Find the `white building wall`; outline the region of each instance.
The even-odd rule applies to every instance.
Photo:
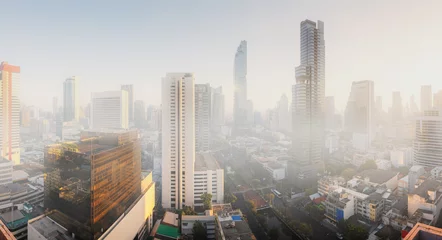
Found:
[[[128,95],[127,91],[121,90],[117,91],[108,91],[104,92],[92,93],[91,98],[91,129],[112,128],[118,128],[127,129],[129,126],[128,99]]]
[[[192,73],[169,73],[162,79],[162,183],[162,206],[165,208],[176,208],[181,209],[183,205],[188,206],[193,206],[194,202],[194,180],[195,148],[195,117],[194,78]]]
[[[201,206],[204,204],[197,202],[201,200],[200,196],[204,193],[208,193],[212,194],[212,202],[220,203],[224,202],[224,169],[216,169],[218,170],[195,171],[194,180],[194,190],[195,206]]]

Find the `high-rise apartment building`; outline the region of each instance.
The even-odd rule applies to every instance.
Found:
[[[353,137],[353,146],[358,149],[363,150],[367,150],[370,146],[371,142],[374,137],[374,118],[374,85],[373,81],[366,80],[352,83],[351,91],[348,100],[345,112],[345,130],[352,133]]]
[[[244,39],[238,47],[235,55],[234,64],[234,108],[233,106],[234,112],[234,122],[235,128],[241,128],[247,125],[247,99],[248,101],[247,94],[247,43]]]
[[[421,107],[420,111],[422,112],[430,110],[432,110],[433,106],[432,97],[433,95],[432,90],[432,86],[430,85],[422,85],[421,88],[421,97],[420,95],[421,101]]]
[[[20,67],[11,65],[6,62],[2,62],[0,65],[0,117],[1,121],[0,128],[0,159],[2,158],[12,161],[16,164],[20,164],[20,89],[19,91],[20,83]]]
[[[277,106],[278,122],[278,130],[289,132],[290,132],[289,112],[288,109],[288,99],[286,95],[284,94],[283,94],[278,102]]]
[[[300,23],[301,63],[296,69],[296,83],[292,88],[292,123],[294,160],[291,172],[292,172],[293,181],[297,183],[304,182],[301,180],[314,178],[318,169],[321,165],[323,141],[323,133],[324,129],[323,124],[325,89],[325,53],[324,30],[324,24],[322,21],[314,22],[309,20],[305,20]]]
[[[146,108],[144,102],[140,100],[138,100],[134,102],[134,121],[135,127],[139,128],[143,128],[146,127]]]
[[[137,199],[141,193],[141,146],[137,130],[120,131],[94,132],[82,132],[80,142],[65,142],[47,146],[45,150],[44,166],[45,164],[44,205],[49,210],[55,210],[63,214],[55,220],[80,239],[97,239],[121,217]]]
[[[437,110],[442,110],[442,90],[439,90],[438,92],[434,94],[433,99],[433,108]]]
[[[134,120],[134,97],[133,86],[132,84],[130,85],[123,85],[121,86],[121,90],[123,90],[127,91],[128,95],[128,110],[129,122],[133,122]]]
[[[414,145],[414,165],[419,165],[427,167],[433,167],[442,166],[442,111],[430,110],[432,111],[424,111],[423,115],[416,120],[415,132],[416,130]]]
[[[212,130],[216,132],[220,132],[225,120],[224,95],[222,90],[222,86],[220,86],[220,87],[212,89],[212,117],[211,115],[212,122],[211,126]]]
[[[391,107],[392,122],[393,124],[399,122],[403,120],[403,109],[402,100],[400,92],[393,92],[392,97],[392,109]]]
[[[91,128],[94,129],[108,128],[119,129],[126,129],[129,127],[128,104],[128,95],[127,91],[120,90],[118,91],[110,91],[94,93],[91,94]]]
[[[74,121],[72,120],[78,121],[79,119],[79,108],[78,87],[78,78],[74,76],[73,77],[67,78],[64,83],[63,107],[63,111],[64,115],[63,121]]]
[[[195,84],[195,139],[196,144],[195,147],[196,151],[205,151],[209,150],[210,144],[210,136],[211,130],[210,132],[211,114],[211,89],[210,84]]]
[[[194,78],[193,73],[168,73],[162,80],[162,168],[162,206],[165,208],[175,208],[180,209],[184,206],[194,206],[194,190],[193,185],[195,158],[195,101]]]
[[[418,107],[416,103],[414,95],[413,94],[410,98],[410,102],[409,105],[410,109],[410,113],[413,115],[418,113],[419,111]]]

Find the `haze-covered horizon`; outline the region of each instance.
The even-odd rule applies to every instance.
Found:
[[[246,40],[248,44],[248,95],[257,110],[261,111],[275,106],[281,95],[286,94],[291,101],[291,86],[295,83],[294,69],[299,63],[299,24],[303,19],[320,20],[325,23],[326,75],[326,96],[335,96],[336,108],[341,111],[345,108],[352,81],[374,80],[375,96],[383,95],[384,110],[389,108],[393,91],[401,91],[403,104],[414,94],[416,102],[420,105],[420,86],[431,84],[435,93],[442,88],[442,73],[438,70],[442,62],[442,30],[439,25],[442,19],[438,12],[442,5],[441,1],[372,1],[368,2],[342,1],[281,1],[276,4],[266,1],[231,1],[218,2],[193,1],[184,3],[179,1],[157,2],[118,3],[77,1],[64,3],[58,2],[6,2],[1,5],[6,10],[0,15],[0,19],[4,24],[3,36],[0,40],[0,60],[21,66],[21,99],[24,104],[37,106],[47,110],[52,109],[52,98],[57,95],[60,104],[62,98],[63,80],[74,75],[79,77],[80,104],[85,105],[89,101],[91,92],[118,90],[122,84],[135,84],[135,100],[143,100],[146,104],[159,105],[161,100],[161,79],[168,72],[193,72],[197,83],[210,83],[214,88],[222,84],[226,102],[226,113],[231,114],[233,101],[233,63],[235,51],[241,40]]]

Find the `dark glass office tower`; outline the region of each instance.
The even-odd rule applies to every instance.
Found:
[[[137,130],[116,130],[97,132],[89,131],[81,133],[81,140],[77,142],[65,142],[48,146],[45,150],[45,165],[46,169],[45,180],[45,207],[49,210],[57,210],[63,214],[62,219],[56,219],[79,239],[98,239],[129,207],[140,195],[141,185],[141,151],[140,142]]]

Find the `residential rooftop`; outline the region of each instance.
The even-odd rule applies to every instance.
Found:
[[[200,171],[215,170],[220,169],[220,167],[214,156],[210,153],[201,153],[203,154],[198,154],[196,155],[195,164],[195,171]]]
[[[404,239],[405,240],[427,240],[438,239],[442,239],[442,229],[440,228],[435,227],[427,225],[421,223],[417,223],[411,230]]]
[[[368,170],[362,171],[362,172],[356,175],[357,176],[361,177],[362,179],[369,178],[369,181],[373,183],[380,184],[382,184],[386,182],[391,179],[399,173],[394,171],[388,170],[374,169],[370,169]]]
[[[440,187],[442,183],[439,181],[432,179],[428,179],[422,183],[410,193],[418,195],[423,198],[427,199],[429,198],[428,191],[435,191],[437,196],[436,199],[441,194],[438,190]]]
[[[69,234],[68,230],[60,225],[52,219],[51,220],[50,215],[42,215],[38,217],[30,220],[29,220],[28,224],[32,226],[36,231],[48,240],[73,240],[73,239]]]

